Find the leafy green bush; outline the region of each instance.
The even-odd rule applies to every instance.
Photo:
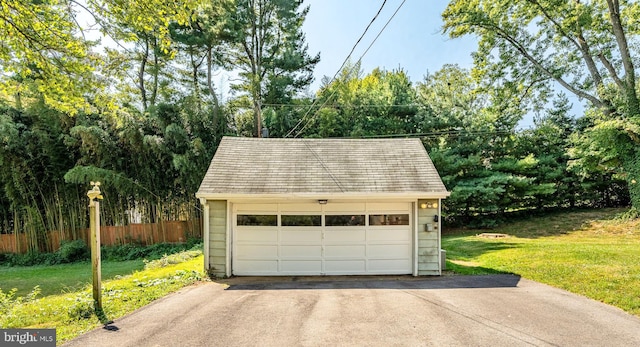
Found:
[[[86,260],[90,259],[90,251],[83,240],[75,240],[73,241],[62,241],[60,247],[56,253],[58,255],[58,259],[59,263],[69,263],[73,262]]]
[[[74,241],[62,242],[59,250],[54,253],[29,252],[24,254],[16,254],[10,253],[0,254],[0,265],[13,266],[54,265],[64,263],[69,263],[90,260],[90,250],[82,240],[76,240]],[[149,246],[144,246],[137,244],[127,244],[115,246],[101,246],[101,259],[107,261],[122,261],[142,259],[151,260],[161,259],[163,256],[177,253],[188,250],[198,250],[202,249],[202,241],[199,239],[189,239],[186,243],[178,244],[160,243]]]
[[[17,288],[14,288],[9,291],[10,292],[4,293],[1,288],[0,289],[0,315],[4,316],[8,315],[9,309],[14,305],[15,301],[15,295],[17,291]]]
[[[0,317],[3,317],[3,320],[10,321],[13,316],[13,311],[17,309],[21,304],[26,303],[33,302],[40,295],[41,291],[40,286],[35,286],[31,292],[24,297],[16,296],[17,289],[15,287],[5,294],[0,288]],[[1,329],[6,327],[4,324],[0,324]]]
[[[67,298],[68,304],[66,308],[69,322],[76,320],[81,320],[90,318],[95,312],[94,308],[93,299],[89,297],[87,292],[82,292],[74,297]]]
[[[116,246],[103,246],[101,250],[102,259],[109,261],[121,261],[141,259],[152,260],[160,259],[165,255],[177,253],[187,250],[202,249],[202,241],[198,239],[189,239],[186,243],[180,244],[160,243],[149,246],[144,246],[133,244],[128,244]]]
[[[143,254],[143,247],[139,245],[131,244],[122,244],[124,245],[112,246],[101,246],[101,256],[103,260],[110,261],[122,261],[140,258]]]
[[[64,263],[69,263],[88,260],[90,256],[90,252],[83,240],[76,240],[74,241],[62,241],[61,244],[60,249],[53,253],[44,253],[31,251],[24,254],[5,253],[0,255],[0,265],[13,266],[54,265]]]
[[[47,265],[58,264],[58,255],[55,253],[43,253],[31,251],[24,254],[20,254],[8,253],[4,254],[0,259],[0,265],[13,266],[29,266],[45,264]]]

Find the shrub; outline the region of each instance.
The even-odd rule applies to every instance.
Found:
[[[111,246],[101,246],[101,256],[103,260],[112,261],[123,261],[135,259],[138,259],[143,252],[143,247],[138,245],[130,244],[123,244],[125,245]]]
[[[0,317],[7,321],[13,318],[13,310],[17,309],[21,304],[32,302],[37,299],[41,292],[40,286],[35,286],[31,292],[24,297],[16,296],[17,289],[15,288],[11,289],[9,292],[5,293],[0,288]],[[0,327],[4,327],[2,324]]]
[[[186,245],[187,249],[192,250],[194,250],[202,247],[203,241],[201,238],[191,237],[187,239]]]
[[[202,248],[202,241],[197,239],[192,240],[188,240],[187,243],[180,244],[160,243],[149,246],[143,246],[135,244],[128,244],[116,246],[103,246],[101,250],[103,259],[110,261],[122,261],[140,259],[154,260],[159,259],[168,254],[172,254],[188,250],[197,250]]]
[[[43,253],[31,251],[24,254],[20,254],[8,253],[3,255],[0,264],[8,266],[29,266],[45,264],[50,265],[58,263],[58,255],[54,253]]]
[[[76,240],[74,241],[63,241],[59,250],[54,253],[29,252],[24,254],[16,254],[10,253],[0,254],[0,265],[13,266],[54,265],[64,263],[69,263],[81,261],[85,261],[90,259],[90,250],[82,240]],[[122,261],[142,259],[151,260],[159,259],[166,255],[180,252],[188,250],[202,250],[202,240],[194,238],[190,238],[186,243],[179,244],[161,243],[148,246],[143,246],[139,244],[127,244],[115,246],[101,246],[101,258],[105,261]]]
[[[17,288],[14,288],[9,291],[10,292],[4,293],[1,288],[0,289],[0,315],[5,316],[9,314],[9,311],[11,307],[15,304],[15,295],[17,291]]]
[[[67,298],[68,302],[66,309],[67,309],[68,320],[70,321],[87,319],[91,317],[94,313],[94,306],[93,299],[88,296],[86,292],[82,292],[75,296],[76,297]]]
[[[56,253],[58,256],[58,263],[69,263],[79,261],[88,260],[90,257],[90,251],[83,240],[75,240],[73,241],[62,241],[60,247]]]

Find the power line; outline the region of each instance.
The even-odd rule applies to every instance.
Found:
[[[313,149],[310,144],[306,140],[302,139],[303,144],[307,147],[308,151],[310,151],[319,163],[323,168],[338,187],[340,191],[344,193],[345,189],[338,178],[334,175],[318,154]]]
[[[341,191],[342,192],[346,192],[340,181],[331,171],[326,165],[323,161],[321,157],[312,149],[310,144],[304,139],[302,141],[310,152],[313,154],[316,159],[328,174]],[[338,74],[350,58],[353,52],[364,36],[372,24],[377,18],[387,2],[384,0],[381,6],[376,14],[369,23],[360,37],[354,45],[351,50],[349,54],[340,67],[334,76],[331,81],[335,80]],[[316,103],[317,99],[316,98],[305,114],[298,123],[285,137],[287,137],[298,127],[311,111],[313,107]]]
[[[349,139],[358,138],[360,139],[377,138],[435,138],[443,136],[469,136],[492,135],[508,135],[514,133],[509,130],[476,130],[468,131],[461,129],[452,129],[448,130],[427,132],[413,133],[392,134],[376,135],[369,135],[352,137],[334,137],[337,139]]]
[[[396,107],[421,107],[426,105],[420,104],[356,104],[334,104],[328,106],[332,106],[340,108],[356,108],[360,107],[367,108],[373,108]],[[311,107],[310,105],[290,104],[261,104],[262,106],[271,107],[281,107],[302,108]],[[248,107],[252,106],[248,104],[240,106]]]
[[[368,30],[373,23],[377,18],[381,12],[385,5],[387,0],[384,0],[377,13],[376,14],[369,23],[360,37],[352,48],[346,59],[343,62],[341,67],[338,71],[334,76],[335,77],[346,63],[351,55],[352,55],[355,49],[365,35]]]
[[[370,135],[358,137],[361,138],[410,138],[414,137],[429,138],[436,138],[442,136],[467,136],[490,135],[505,135],[512,134],[512,132],[508,130],[479,130],[475,131],[453,130],[448,130],[444,131],[425,132],[417,133],[392,134],[382,135]]]
[[[402,7],[407,0],[403,0],[402,2],[388,20],[380,31],[360,57],[357,62],[361,62],[363,58],[368,52],[373,45],[381,35],[387,27],[391,21],[396,15]],[[317,110],[310,118],[306,120],[306,124],[298,131],[295,133],[294,139],[304,132],[311,123],[311,120],[318,114]],[[315,106],[315,99],[314,102],[309,109],[309,111],[303,116],[301,120],[285,137],[288,137],[305,119],[310,112],[314,104]],[[337,89],[328,97],[320,108],[324,107],[337,91]],[[335,79],[342,68],[342,65],[332,79],[327,85],[331,84]],[[350,74],[354,67],[358,65],[356,63],[349,72]]]
[[[385,5],[388,0],[384,0],[382,4],[376,14],[371,20],[359,38],[353,46],[350,52],[345,59],[328,84],[332,83],[336,79],[338,75],[342,70],[345,65],[349,60],[354,51],[373,23],[378,17]],[[318,100],[316,98],[309,109],[301,119],[284,137],[289,137],[302,123],[307,116],[311,111],[311,110]]]

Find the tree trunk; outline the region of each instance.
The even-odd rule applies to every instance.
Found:
[[[213,105],[213,121],[214,129],[218,129],[220,114],[220,109],[219,100],[215,89],[213,85],[212,77],[213,71],[213,47],[208,45],[207,50],[207,57],[206,55],[207,63],[207,84]]]
[[[623,164],[626,175],[626,179],[628,186],[632,208],[637,209],[640,213],[640,148],[635,148],[629,156],[623,158]]]
[[[618,45],[625,74],[625,91],[629,116],[637,116],[637,113],[640,108],[640,103],[636,91],[636,80],[635,71],[625,32],[622,23],[620,16],[620,6],[618,0],[607,0],[607,4],[609,9],[610,20],[612,25],[612,29]]]
[[[256,131],[256,137],[260,138],[261,136],[262,138],[262,127],[261,110],[259,96],[256,96],[253,101],[254,105],[254,124]]]
[[[198,80],[198,71],[200,66],[201,65],[197,63],[193,47],[190,47],[188,52],[192,69],[192,76],[193,92],[195,96],[195,101],[198,112],[202,111],[201,95]]]
[[[138,75],[138,86],[140,91],[143,110],[143,112],[147,110],[148,106],[145,84],[144,80],[145,74],[146,65],[149,54],[149,49],[148,40],[145,40],[145,48],[140,59],[141,64],[140,65]]]
[[[154,65],[152,71],[153,82],[150,100],[150,106],[155,106],[156,102],[159,85],[159,60],[158,56],[159,50],[157,41],[156,37],[152,39],[153,51],[153,63]]]

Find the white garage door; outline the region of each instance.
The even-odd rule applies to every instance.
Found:
[[[232,274],[237,275],[330,275],[375,274],[412,274],[412,243],[410,203],[366,203],[295,204],[234,204],[234,225],[232,259]]]

